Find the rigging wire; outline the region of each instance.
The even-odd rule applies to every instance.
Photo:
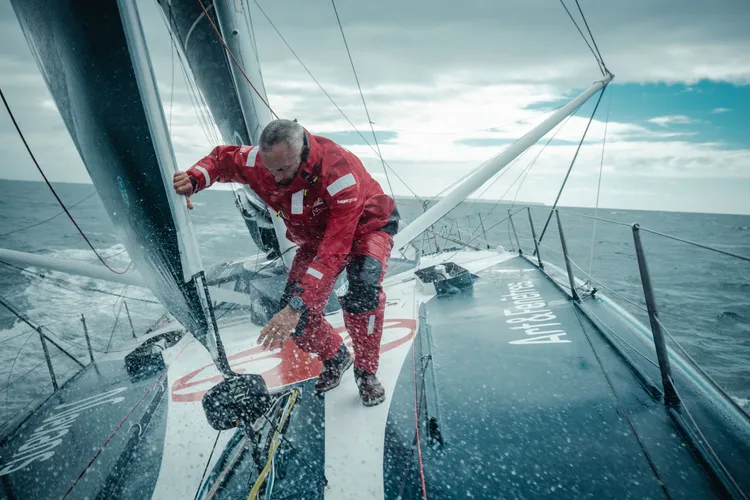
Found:
[[[113,314],[115,315],[115,319],[109,338],[107,345],[105,348],[104,352],[107,353],[109,352],[109,348],[111,345],[113,338],[115,332],[119,323],[120,317],[122,310],[123,305],[120,301],[120,307],[115,314],[114,309],[116,305],[118,301],[117,300],[112,304]],[[124,293],[124,288],[123,291]]]
[[[514,208],[516,200],[521,188],[527,177],[529,173],[538,160],[542,154],[544,150],[564,127],[571,118],[576,115],[581,106],[578,106],[572,114],[568,116],[562,126],[558,128],[542,148],[529,165],[523,173],[522,171],[523,178],[520,183],[515,195],[513,201],[509,210],[512,210]],[[516,178],[513,184],[518,181],[520,176]]]
[[[551,220],[553,214],[556,208],[563,191],[581,148],[591,124],[592,123],[607,86],[606,84],[602,89],[593,111],[578,145],[560,189],[555,200],[543,229],[540,235],[539,242],[541,242]]]
[[[578,106],[571,115],[569,115],[562,127],[559,128],[547,142],[542,149],[532,161],[523,174],[523,178],[520,183],[513,200],[510,209],[511,211],[514,207],[519,193],[529,173],[544,150],[554,138],[572,116],[576,115],[581,106]],[[514,184],[519,179],[517,178]]]
[[[173,73],[174,71],[174,53],[177,52],[178,58],[189,98],[194,112],[203,132],[205,138],[208,143],[213,146],[221,144],[222,140],[216,130],[215,123],[210,112],[210,108],[193,77],[191,72],[188,71],[189,65],[184,59],[179,47],[175,39],[173,28],[176,29],[172,12],[171,3],[169,9],[169,18],[167,18],[165,13],[160,9],[166,27],[170,35],[172,55]],[[237,188],[235,182],[228,182],[231,187],[235,200],[237,196]],[[171,130],[171,98],[170,96],[170,132]],[[174,84],[174,75],[173,80],[172,87]]]
[[[487,217],[498,207],[500,203],[516,183],[523,176],[525,177],[549,144],[579,110],[582,106],[579,106],[558,126],[552,135],[537,154],[531,162],[515,179],[495,203],[485,217]],[[476,232],[480,229],[480,226],[476,226],[472,231],[466,243],[470,243],[474,240],[479,238],[478,234],[475,236]],[[510,167],[523,157],[531,148],[528,148],[502,172],[504,173],[509,171]],[[511,217],[507,217],[489,227],[491,229],[508,220]],[[478,198],[487,191],[492,184],[491,184],[476,198]],[[483,232],[486,234],[487,229],[485,228]],[[507,234],[510,240],[510,232]],[[513,247],[512,240],[511,242],[511,247]],[[511,229],[508,226],[508,232]],[[489,241],[485,240],[487,243],[491,243]],[[508,210],[512,210],[513,206]],[[451,257],[455,255],[455,252]]]
[[[24,411],[35,403],[37,403],[26,416],[27,418],[33,415],[33,413],[46,399],[40,400],[40,396],[52,388],[52,392],[50,395],[54,394],[53,382],[50,380],[49,382],[41,384],[41,390],[37,391],[29,396],[28,402],[9,417],[4,418],[4,422],[0,425],[0,433],[5,434],[3,427],[14,421],[18,417],[24,413]],[[59,374],[55,373],[59,381],[67,381],[70,379],[69,374],[74,371],[76,372],[73,375],[80,372],[75,366]]]
[[[196,83],[192,78],[188,63],[183,56],[172,33],[171,27],[168,21],[165,20],[170,32],[170,36],[174,49],[177,54],[181,69],[193,110],[200,125],[207,142],[215,144],[220,144],[216,136],[216,132],[212,126],[208,111],[206,109],[207,106],[203,100]]]
[[[226,43],[218,28],[209,14],[201,0],[197,0],[198,3],[219,39],[219,40],[247,82],[258,97],[262,102],[278,120],[278,116],[263,96],[253,84],[236,58]]]
[[[526,149],[494,178],[478,196],[466,204],[469,206],[475,204],[484,193],[488,190],[514,166],[530,149]],[[471,241],[471,238],[479,228],[479,226],[477,226],[470,235],[470,239],[465,243],[461,238],[460,227],[458,231],[458,239],[460,242],[468,245]],[[501,151],[481,165],[477,168],[481,167],[502,153]],[[497,202],[485,216],[486,217],[491,213],[497,205]],[[456,221],[454,218],[450,226],[451,228]],[[450,236],[450,230],[446,238]],[[447,226],[443,226],[444,229]],[[462,249],[460,247],[458,251]],[[454,207],[455,209],[459,207]]]
[[[610,335],[615,337],[632,350],[652,365],[657,368],[659,367],[658,363],[654,361],[634,346],[628,342],[621,336],[615,332],[615,330],[594,313],[592,309],[588,308],[582,300],[581,307],[586,313],[588,315],[592,317],[608,331]]]
[[[597,62],[602,75],[606,76],[605,69],[604,65],[599,56],[594,50],[577,23],[569,10],[565,4],[563,0],[560,0],[560,2],[586,44]]]
[[[169,13],[169,20],[163,9],[159,9],[166,27],[169,32],[172,45],[173,52],[177,54],[186,87],[192,106],[207,142],[216,144],[220,144],[215,128],[211,125],[212,119],[208,110],[208,106],[202,94],[199,92],[197,84],[191,76],[192,72],[188,71],[189,65],[178,44],[175,39],[175,35],[180,38],[179,32],[175,33],[177,29],[172,13],[170,4]]]
[[[152,392],[157,385],[161,383],[168,370],[164,369],[156,380],[147,390],[128,412],[125,416],[105,440],[92,457],[80,473],[71,484],[61,499],[63,500],[68,497],[68,496],[80,480],[99,456],[104,450],[115,435],[137,408],[141,404],[148,394]]]
[[[19,349],[14,357],[10,367],[6,381],[6,388],[9,383],[12,376],[13,370],[18,359],[21,353],[29,341],[32,337],[34,336],[30,334],[25,340]],[[7,412],[10,407],[9,404],[9,395],[10,391],[6,391],[5,405],[6,411],[3,416],[7,415]]]
[[[750,419],[750,413],[744,408],[731,396],[725,391],[723,387],[716,382],[698,363],[687,351],[673,335],[660,319],[659,315],[655,315],[655,320],[658,323],[684,356],[688,359],[695,369],[704,377],[737,409]]]
[[[194,500],[198,500],[197,499],[202,489],[203,482],[210,463],[214,453],[217,446],[218,441],[222,431],[217,431],[217,434],[207,461],[205,466],[200,480],[198,484],[198,488],[195,493]]]
[[[499,175],[490,183],[487,186],[484,190],[466,205],[469,206],[476,204],[483,195],[498,181],[507,173],[511,170],[513,166],[521,160],[530,150],[530,148],[527,148],[505,168],[501,171]],[[498,206],[499,202],[499,199],[493,206],[490,210],[484,217],[488,217],[494,210]],[[507,193],[507,189],[506,191],[502,196]]]
[[[660,485],[667,499],[671,499],[671,496],[663,479],[651,455],[648,451],[641,437],[626,410],[620,398],[608,373],[605,369],[602,361],[594,346],[592,341],[585,327],[578,311],[577,307],[572,307],[581,328],[605,378],[617,402],[621,414],[627,422],[632,432],[651,468],[659,485]]]
[[[519,184],[511,204],[510,211],[514,208],[516,202],[521,189],[526,179],[537,159],[540,155],[537,155],[527,169],[523,173],[522,171],[523,177]]]
[[[482,163],[453,182],[437,194],[431,197],[428,201],[430,202],[435,200],[448,190],[457,185],[483,167],[488,162],[498,156],[499,153]],[[527,118],[495,127],[498,128],[521,123],[529,121],[539,116],[546,114],[550,114],[566,105],[564,104],[553,109],[539,113]],[[510,146],[509,144],[501,153]]]
[[[713,449],[708,440],[704,435],[688,408],[684,400],[677,389],[675,382],[670,375],[669,379],[676,393],[678,398],[682,402],[680,409],[684,411],[692,423],[695,430],[708,450],[712,459],[720,469],[721,471],[743,499],[748,499],[744,492]]]
[[[37,330],[42,336],[45,339],[60,351],[83,368],[86,367],[80,361],[64,349],[57,343],[48,336],[41,332],[41,326],[33,324],[30,319],[19,311],[4,298],[0,295],[0,304],[18,318],[29,326]]]
[[[0,426],[0,433],[4,433],[2,427],[8,424],[8,422],[12,421],[19,415],[36,401],[39,396],[46,392],[48,387],[52,385],[52,381],[42,385],[42,389],[31,395],[31,396],[27,403],[12,415],[6,418],[7,410],[4,416],[4,422]],[[71,371],[76,370],[76,367],[72,367],[61,374],[58,378],[61,380],[68,380],[67,376]],[[6,404],[7,406],[7,399]]]
[[[708,250],[742,260],[746,261],[750,261],[750,256],[741,255],[699,243],[674,236],[664,233],[643,227],[640,227],[641,230],[647,232],[690,245]]]
[[[503,199],[505,196],[520,178],[520,177],[529,172],[546,148],[556,136],[567,124],[578,111],[580,106],[574,110],[557,128],[531,162],[516,178],[496,202],[491,209],[485,216],[486,218],[490,215]],[[479,236],[475,236],[480,227],[476,227],[471,233],[467,243],[469,243]],[[488,228],[485,228],[485,232],[508,220],[506,218],[493,225]],[[524,154],[530,150],[530,147],[522,153]],[[522,154],[517,160],[521,158]]]
[[[20,375],[15,379],[11,381],[6,385],[0,388],[0,392],[8,389],[15,384],[20,381],[26,378],[30,374],[36,370],[40,367],[46,364],[46,359],[45,359],[30,369]],[[50,360],[54,359],[63,354],[58,351],[57,353],[50,355]]]
[[[35,330],[33,329],[27,329],[29,330],[24,330],[24,331],[13,336],[0,340],[0,344],[3,344],[7,342],[11,341],[24,335],[26,335],[35,332]]]
[[[74,320],[80,321],[82,314],[78,313],[74,315],[65,317],[65,318],[55,320],[44,324],[40,324],[40,327],[46,329],[49,333],[58,337],[61,341],[69,343],[80,347],[81,345],[62,338],[60,334],[53,332],[49,327],[53,325],[57,325],[63,323]],[[0,340],[0,345],[10,341],[25,335],[36,332],[35,328],[29,328],[29,329],[7,338]],[[112,305],[109,303],[104,303],[95,308],[89,308],[85,311],[89,313],[103,309]],[[144,314],[134,310],[130,312],[144,317]],[[102,351],[98,351],[94,349],[97,352],[104,352]]]
[[[65,211],[62,211],[49,218],[39,222],[20,228],[1,234],[0,233],[0,237],[4,237],[15,233],[24,231],[41,225],[52,220],[65,213]],[[74,208],[98,193],[94,191],[82,199],[67,208],[70,209]]]
[[[385,166],[377,137],[374,129],[374,125],[372,121],[361,86],[352,56],[350,51],[339,15],[336,7],[335,0],[331,0],[332,5],[347,53],[359,92],[367,118],[379,156],[381,159],[383,167],[392,197],[395,203],[395,197],[388,172]]]
[[[313,74],[297,54],[264,10],[260,5],[257,0],[253,0],[256,5],[274,30],[300,64],[329,100],[342,116],[371,150],[378,155],[382,162],[410,192],[421,204],[425,201],[417,195],[410,187],[378,152],[349,118]]]
[[[581,8],[578,0],[574,0],[588,32],[597,54],[598,54],[598,59],[601,63],[602,66],[608,75],[610,73],[604,62],[603,58],[596,43],[595,39],[588,24],[584,14]]]
[[[49,188],[56,199],[78,231],[101,263],[108,269],[115,274],[121,275],[128,271],[117,271],[108,265],[95,248],[60,198],[48,179],[45,174],[33,153],[20,128],[16,120],[1,88],[0,89],[0,96],[15,128],[32,160]]]
[[[607,110],[602,148],[598,181],[596,200],[594,216],[597,218],[600,199],[600,194],[603,169],[603,164],[608,126],[609,117],[612,99],[612,91],[610,91]],[[589,268],[589,275],[591,275],[593,263],[596,232],[597,224],[597,220],[594,219],[592,234],[590,255]]]

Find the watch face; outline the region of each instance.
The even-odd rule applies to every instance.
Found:
[[[293,309],[297,310],[301,309],[304,305],[304,303],[300,297],[295,296],[290,299],[289,304]]]

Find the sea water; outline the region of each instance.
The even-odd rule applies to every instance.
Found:
[[[750,263],[644,232],[642,237],[662,322],[678,341],[705,370],[747,409],[750,398]],[[164,316],[165,310],[147,290],[23,266],[23,270],[0,263],[0,296],[34,324],[46,326],[45,333],[84,363],[88,358],[80,315],[84,313],[95,357],[122,348]],[[596,281],[592,284],[648,325],[639,271],[635,255],[631,227],[589,219],[596,212],[592,209],[562,207],[560,215],[576,276],[586,282],[589,273]],[[0,180],[0,247],[96,264],[97,260],[65,214],[58,215],[61,209],[44,183]],[[52,390],[38,334],[5,308],[0,308],[0,425],[38,397]],[[519,244],[528,255],[534,250],[526,209],[513,216],[513,227],[507,223],[509,203],[467,202],[448,215],[425,242],[425,250],[458,246],[441,235],[482,247],[516,249]],[[598,217],[626,224],[637,222],[640,226],[743,255],[750,256],[750,216],[625,210],[599,208]],[[191,215],[205,268],[222,262],[258,253],[233,202],[232,191],[213,190],[195,196]],[[102,257],[115,269],[126,269],[131,261],[114,234],[114,230],[92,185],[56,184],[57,191]],[[553,216],[544,235],[540,252],[543,259],[563,268],[559,230]],[[61,384],[77,371],[77,365],[50,345],[53,366]],[[399,199],[399,212],[407,222],[422,213],[422,206],[415,199]],[[549,208],[537,204],[530,209],[538,237],[547,223]]]

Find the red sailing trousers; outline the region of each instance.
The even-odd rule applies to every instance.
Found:
[[[375,231],[361,236],[355,239],[350,252],[343,263],[347,273],[348,287],[347,293],[339,299],[342,307],[345,326],[353,342],[355,358],[355,367],[373,374],[377,371],[378,366],[386,297],[381,285],[387,269],[388,261],[393,245],[392,235],[382,231]],[[333,357],[342,344],[343,340],[321,313],[317,314],[304,312],[297,328],[291,337],[300,349],[317,355],[324,361]],[[286,305],[307,271],[317,252],[317,248],[309,247],[299,247],[289,274],[286,289],[281,301],[282,308]]]

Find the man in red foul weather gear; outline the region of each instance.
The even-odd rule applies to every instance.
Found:
[[[176,192],[187,196],[188,207],[192,208],[190,196],[217,182],[237,182],[247,184],[286,224],[288,238],[298,246],[281,301],[281,309],[262,330],[258,341],[266,348],[277,346],[289,337],[303,350],[317,355],[323,362],[323,369],[315,385],[316,391],[322,393],[338,386],[344,372],[354,363],[355,377],[363,403],[367,406],[377,405],[385,400],[385,390],[376,377],[386,297],[381,285],[387,266],[399,220],[395,202],[370,175],[356,156],[327,138],[311,135],[295,121],[275,120],[262,131],[259,146],[218,146],[186,172],[177,172],[173,178]],[[348,292],[340,298],[345,326],[353,341],[354,358],[322,313],[332,292],[336,278],[344,268],[347,274]]]

